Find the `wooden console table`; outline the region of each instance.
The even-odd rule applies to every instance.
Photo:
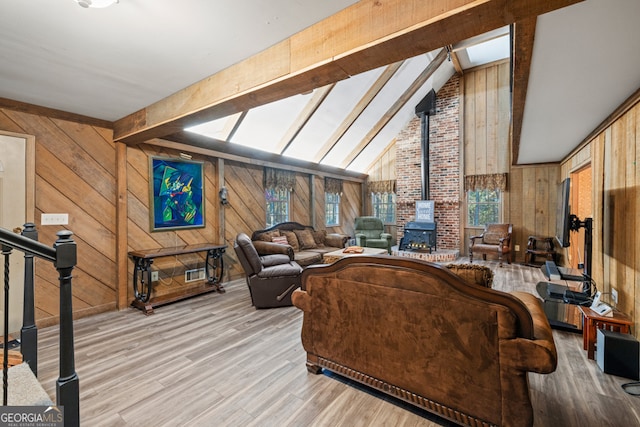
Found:
[[[594,359],[597,329],[602,329],[624,333],[631,333],[632,320],[627,316],[622,313],[615,310],[613,312],[613,317],[601,316],[597,313],[588,307],[580,306],[579,308],[583,316],[583,346],[587,353],[588,359]]]
[[[141,310],[146,314],[152,314],[154,307],[197,295],[214,291],[224,294],[225,290],[221,283],[224,271],[223,256],[227,245],[207,244],[200,244],[183,246],[172,248],[163,248],[147,250],[132,251],[128,253],[134,262],[133,281],[133,289],[135,298],[131,305]],[[187,254],[198,252],[206,252],[205,272],[207,281],[207,285],[188,291],[165,295],[161,297],[151,298],[152,287],[151,272],[151,266],[155,258]]]

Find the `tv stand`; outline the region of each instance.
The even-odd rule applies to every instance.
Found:
[[[550,282],[541,281],[537,284],[536,289],[538,293],[543,300],[543,306],[545,314],[552,328],[564,330],[578,333],[582,333],[582,326],[581,315],[578,309],[579,305],[565,300],[565,294],[580,293],[578,289],[580,287],[573,288],[569,286]]]

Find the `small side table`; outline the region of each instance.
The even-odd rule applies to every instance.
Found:
[[[555,261],[555,255],[553,239],[552,237],[533,236],[529,236],[528,239],[526,254],[526,263],[533,266],[537,265],[534,260],[538,256],[544,256],[546,260]]]
[[[594,359],[595,348],[597,329],[602,329],[624,333],[631,333],[632,320],[624,314],[615,310],[613,312],[613,317],[600,316],[600,315],[588,307],[582,306],[578,306],[583,316],[583,346],[587,353],[588,359]]]

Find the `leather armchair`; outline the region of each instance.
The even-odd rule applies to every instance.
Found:
[[[510,265],[511,261],[512,243],[512,224],[487,224],[483,233],[479,235],[470,237],[469,254],[470,261],[472,264],[474,254],[481,253],[485,261],[486,259],[486,254],[497,254],[501,267],[504,255]]]
[[[384,224],[379,218],[370,216],[365,216],[355,218],[355,228],[356,245],[364,247],[379,248],[385,249],[391,254],[391,234],[384,232]]]
[[[292,306],[291,295],[294,290],[300,287],[302,268],[286,254],[275,254],[260,256],[248,235],[244,233],[238,234],[234,243],[234,250],[246,274],[246,281],[250,292],[253,305],[257,308],[266,308],[286,306]]]

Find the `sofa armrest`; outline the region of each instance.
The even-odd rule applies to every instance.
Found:
[[[290,261],[294,259],[294,255],[293,248],[289,245],[287,245],[276,243],[257,240],[252,242],[255,248],[259,255],[283,254],[288,256]]]
[[[366,247],[366,240],[367,238],[365,234],[360,233],[356,233],[355,235],[356,241],[356,245],[364,247],[365,245]]]
[[[327,246],[340,248],[344,248],[350,236],[344,234],[336,233],[328,233],[325,238],[325,245]]]
[[[380,234],[380,239],[385,239],[389,241],[391,240],[392,236],[391,234],[383,232],[383,233]]]
[[[551,328],[543,309],[542,303],[538,298],[531,294],[526,292],[513,292],[509,293],[522,301],[529,311],[533,320],[534,336],[532,340],[521,338],[510,340],[504,344],[503,350],[507,352],[503,355],[508,355],[507,361],[510,365],[523,370],[539,373],[550,373],[556,370],[557,364],[557,352]]]
[[[482,243],[482,241],[484,237],[484,232],[483,234],[472,236],[469,237],[470,241],[470,244],[473,245],[476,243],[475,240],[478,239],[481,241],[480,243]]]

